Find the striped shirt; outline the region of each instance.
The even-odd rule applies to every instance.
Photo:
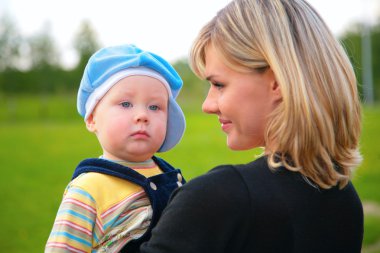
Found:
[[[142,187],[123,179],[99,173],[90,172],[82,174],[70,182],[66,189],[47,243],[45,248],[45,252],[119,252],[129,241],[141,237],[148,229],[153,213],[148,197]],[[151,159],[147,162],[141,163],[120,163],[134,169],[144,176],[149,177],[162,173],[158,166]]]

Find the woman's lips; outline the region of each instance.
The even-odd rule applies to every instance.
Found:
[[[219,123],[220,121],[222,130],[226,132],[230,127],[231,127],[232,123],[231,121],[219,118]]]

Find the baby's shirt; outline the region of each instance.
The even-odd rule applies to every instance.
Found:
[[[65,191],[53,228],[46,245],[45,252],[119,252],[129,241],[141,237],[147,230],[150,224],[153,212],[150,203],[149,199],[143,188],[133,183],[120,178],[104,174],[92,172],[82,174],[69,183]],[[150,177],[162,173],[159,167],[155,164],[152,159],[147,162],[141,163],[127,163],[117,162],[133,169],[146,177]]]

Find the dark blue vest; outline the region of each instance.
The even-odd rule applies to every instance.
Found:
[[[150,238],[152,229],[156,224],[168,202],[169,198],[173,191],[186,182],[182,175],[180,170],[174,168],[167,162],[160,158],[153,156],[152,158],[157,165],[159,166],[163,173],[147,178],[130,168],[104,159],[98,159],[94,158],[83,160],[76,168],[72,178],[73,179],[83,173],[90,172],[96,172],[121,178],[134,183],[142,187],[145,191],[151,203],[153,211],[153,215],[151,223],[146,233],[141,237],[128,243],[121,252],[138,252],[138,248],[142,242],[147,240]]]

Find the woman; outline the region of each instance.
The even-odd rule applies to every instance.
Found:
[[[345,52],[315,10],[305,0],[234,0],[217,13],[215,17],[203,27],[193,45],[190,56],[192,69],[200,77],[209,81],[211,85],[203,106],[203,111],[217,116],[226,135],[228,147],[233,150],[244,150],[260,147],[264,149],[263,156],[252,162],[244,165],[222,165],[191,181],[176,192],[152,234],[150,241],[141,247],[141,252],[148,253],[189,252],[261,252],[281,253],[288,252],[324,252],[360,252],[363,234],[363,214],[361,202],[350,180],[352,171],[362,161],[358,149],[361,115],[355,75]]]

